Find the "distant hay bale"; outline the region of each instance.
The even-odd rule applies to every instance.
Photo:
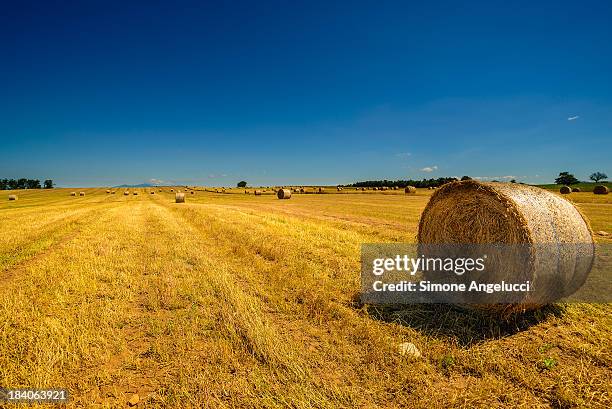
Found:
[[[128,196],[129,194],[128,190],[127,192],[126,190],[124,193],[124,196]]]
[[[159,189],[158,192],[162,192],[162,189]]]
[[[563,194],[568,194],[572,192],[572,189],[568,186],[562,186],[560,189],[560,193]]]
[[[581,192],[581,189],[578,187],[573,187],[572,190],[572,192]]]
[[[138,195],[138,193],[139,192],[135,191],[134,190],[133,195]]]
[[[290,199],[292,194],[290,189],[279,189],[277,193],[277,195],[278,199]]]
[[[512,249],[525,247],[527,256],[519,263],[492,256],[486,261],[488,282],[499,282],[500,277],[508,282],[514,280],[529,281],[534,284],[530,291],[513,293],[513,304],[487,304],[473,305],[469,308],[485,309],[495,313],[507,314],[538,308],[542,303],[547,303],[572,294],[584,283],[592,267],[595,251],[591,229],[579,210],[570,202],[547,190],[520,184],[501,183],[467,180],[452,182],[444,185],[433,194],[421,216],[417,238],[420,248],[419,255],[425,244],[480,244],[513,245]],[[477,275],[472,275],[469,279],[479,280]],[[432,257],[426,251],[424,257]]]
[[[607,186],[602,185],[598,185],[594,187],[593,192],[595,194],[600,194],[604,195],[609,193],[609,190]]]
[[[255,190],[254,193],[255,196],[259,196],[262,195],[262,191],[260,190]]]
[[[192,195],[196,193],[192,190],[191,192],[190,190],[190,194],[192,194]]]
[[[414,186],[407,186],[405,189],[405,194],[416,194],[417,190]]]
[[[111,194],[116,194],[116,191],[112,191]]]
[[[151,191],[150,194],[153,195],[156,193],[153,191]]]
[[[337,189],[337,191],[341,191],[344,189],[342,187],[338,186]]]
[[[85,196],[85,192],[81,192],[80,191],[79,196]]]
[[[175,203],[184,203],[185,201],[185,193],[179,192],[178,191],[175,195]]]
[[[399,187],[398,186],[394,186],[393,189],[394,190],[399,190]]]
[[[14,201],[18,200],[18,196],[13,194],[9,195],[8,196],[8,200],[10,201]]]
[[[106,193],[109,194],[112,192],[110,190],[106,190]]]
[[[70,196],[76,196],[77,195],[76,192],[72,192],[71,191]]]
[[[170,189],[170,192],[174,192],[174,189]]]
[[[371,190],[378,191],[378,187],[373,187],[373,189]]]
[[[319,187],[318,189],[318,193],[324,193],[324,189],[325,190],[323,187]]]

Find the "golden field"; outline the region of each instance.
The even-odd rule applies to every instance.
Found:
[[[129,189],[139,195],[107,194],[105,188],[3,192],[0,213],[0,387],[66,387],[71,392],[69,407],[123,407],[137,393],[140,407],[366,407],[499,407],[608,408],[612,406],[612,307],[608,304],[558,304],[505,321],[443,305],[424,305],[395,308],[376,308],[359,304],[360,244],[378,242],[414,242],[419,218],[431,192],[419,189],[416,195],[404,195],[402,191],[360,192],[327,190],[328,194],[296,194],[289,200],[279,200],[273,195],[244,195],[244,189],[232,189],[223,194],[202,191],[187,195],[185,204],[176,204],[170,189]],[[590,193],[572,193],[569,197],[589,219],[594,231],[612,232],[612,199]],[[423,355],[416,360],[399,354],[398,344],[413,342]],[[20,199],[8,202],[7,194],[16,193]]]

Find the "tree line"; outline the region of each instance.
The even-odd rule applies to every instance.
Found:
[[[45,180],[41,186],[41,180],[23,178],[17,179],[8,179],[0,179],[0,190],[5,190],[28,189],[40,189],[44,187],[45,189],[49,189],[54,187],[53,181],[49,179]]]
[[[571,185],[580,183],[580,181],[572,174],[568,172],[560,172],[558,177],[555,180],[555,184],[562,185]],[[596,183],[603,181],[609,177],[603,172],[595,172],[589,176],[589,179]]]
[[[420,188],[438,187],[446,183],[458,180],[457,178],[449,177],[443,177],[435,179],[409,180],[378,180],[357,182],[346,186],[351,187],[392,187],[396,186],[401,188],[405,188],[407,186],[412,186]]]

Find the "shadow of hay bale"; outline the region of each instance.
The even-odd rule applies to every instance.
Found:
[[[417,304],[415,305],[403,305],[387,306],[365,305],[362,309],[373,319],[396,324],[412,328],[427,336],[447,340],[452,340],[463,346],[468,346],[482,341],[503,338],[526,330],[552,317],[561,317],[564,313],[564,307],[554,304],[545,306],[539,309],[514,314],[503,319],[497,315],[478,310],[469,310],[447,304]]]

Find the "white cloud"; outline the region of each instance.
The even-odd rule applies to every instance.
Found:
[[[576,116],[571,116],[566,119],[569,121],[573,121],[579,118],[580,116],[578,115],[574,115]]]
[[[154,178],[151,178],[149,181],[150,184],[155,185],[162,185],[166,184],[166,182],[162,180]]]
[[[434,165],[435,166],[425,167],[419,170],[423,171],[421,172],[425,172],[430,173],[438,169],[438,167]]]
[[[485,181],[496,180],[508,180],[517,179],[517,176],[509,175],[505,175],[507,176],[477,176],[473,177],[473,179]]]
[[[395,156],[399,158],[406,158],[412,155],[410,152],[399,152],[401,153],[396,153]]]

